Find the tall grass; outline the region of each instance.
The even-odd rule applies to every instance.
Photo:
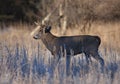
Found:
[[[71,72],[69,77],[66,76],[66,69],[65,64],[66,58],[61,58],[61,59],[57,65],[55,67],[55,71],[54,68],[54,64],[52,60],[52,56],[51,54],[45,47],[41,42],[40,40],[38,41],[34,40],[30,35],[30,31],[27,25],[24,25],[10,26],[10,28],[4,30],[4,29],[0,31],[0,84],[119,84],[120,80],[120,53],[119,54],[120,47],[118,42],[120,41],[120,37],[119,35],[120,31],[117,31],[120,29],[119,27],[119,23],[107,23],[103,25],[103,23],[93,23],[91,30],[87,34],[98,35],[100,36],[102,40],[102,44],[100,47],[99,51],[100,55],[104,58],[105,62],[104,72],[101,72],[99,67],[99,63],[93,59],[92,58],[92,63],[89,65],[87,65],[84,54],[81,54],[72,58],[71,61],[70,72]],[[77,30],[80,30],[80,26],[76,26],[73,30],[68,29],[66,33],[66,35],[84,34],[83,32]],[[52,33],[53,33],[57,35],[57,32],[55,33],[55,27],[52,31]]]

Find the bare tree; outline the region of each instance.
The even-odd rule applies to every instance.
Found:
[[[64,0],[64,4],[65,4],[63,8],[63,3],[60,4],[59,9],[59,14],[58,25],[59,23],[58,27],[59,26],[58,32],[60,30],[62,35],[64,35],[66,31],[67,23],[67,15],[65,13],[67,9],[67,0]]]

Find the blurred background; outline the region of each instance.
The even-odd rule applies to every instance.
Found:
[[[34,22],[34,21],[39,19],[40,20],[44,18],[47,14],[53,10],[53,8],[58,7],[61,3],[62,5],[63,10],[64,8],[64,13],[67,17],[68,19],[68,23],[71,25],[75,24],[79,24],[80,20],[82,19],[86,19],[91,18],[95,20],[111,21],[120,20],[120,0],[73,0],[75,1],[69,0],[0,0],[0,22],[20,22],[18,21],[27,22]],[[56,14],[57,17],[58,13],[58,8],[54,13],[54,18],[51,19],[54,19]]]

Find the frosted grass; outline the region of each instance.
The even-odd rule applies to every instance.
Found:
[[[65,58],[61,58],[59,62],[55,67],[55,70],[54,67],[54,62],[52,62],[52,57],[50,53],[46,51],[45,52],[47,53],[43,54],[44,51],[41,50],[41,45],[38,44],[37,47],[32,49],[30,54],[29,52],[29,48],[24,45],[20,46],[19,44],[15,44],[15,46],[13,47],[9,47],[8,45],[4,44],[1,45],[0,54],[0,84],[119,84],[120,80],[119,77],[120,79],[120,54],[115,51],[111,51],[113,50],[109,48],[110,49],[103,48],[100,53],[100,55],[102,55],[105,61],[105,63],[104,72],[100,72],[100,70],[98,62],[93,59],[92,63],[89,65],[87,65],[86,61],[84,58],[84,54],[81,54],[75,57],[72,57],[70,67],[70,76],[66,76],[66,69],[65,64],[66,59]]]

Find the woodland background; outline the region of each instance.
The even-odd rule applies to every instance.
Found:
[[[14,22],[18,21],[27,22],[31,22],[31,23],[38,19],[41,20],[50,12],[61,3],[63,4],[63,8],[67,10],[64,11],[68,18],[68,23],[72,25],[77,23],[78,24],[81,19],[90,18],[94,19],[95,20],[111,21],[120,20],[120,0],[73,0],[75,1],[71,0],[0,0],[0,22],[10,22],[10,21]],[[54,18],[51,19],[54,19],[56,14],[57,17],[58,11],[57,9],[54,14]]]

